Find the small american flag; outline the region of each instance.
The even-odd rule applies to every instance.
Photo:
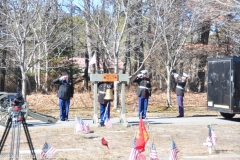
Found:
[[[110,119],[106,118],[104,124],[106,128],[111,128],[112,127],[112,123],[111,123]]]
[[[213,129],[211,126],[212,125],[208,126],[209,128],[209,132],[208,136],[206,140],[206,142],[209,142],[215,145],[217,140],[218,140],[218,138]]]
[[[45,143],[40,154],[40,159],[47,158],[45,159],[50,159],[54,157],[57,153],[57,151],[46,142]]]
[[[136,148],[136,138],[135,136],[132,147],[129,157],[129,159],[127,160],[137,160],[138,157],[140,153],[139,152]]]
[[[82,131],[84,133],[88,133],[90,129],[89,128],[89,124],[86,125],[80,117],[79,119],[76,115],[75,117],[75,133],[79,132],[77,131]]]
[[[141,152],[137,158],[137,160],[146,160],[146,156],[143,154]]]
[[[79,122],[79,118],[75,115],[75,133],[76,133],[81,130],[81,126]]]
[[[159,160],[156,150],[154,143],[152,143],[152,145],[150,155],[150,160]]]
[[[177,160],[177,154],[179,151],[176,146],[174,141],[172,139],[172,142],[171,147],[169,160]]]
[[[109,113],[110,107],[109,109],[110,102],[107,103],[107,104],[103,118],[105,127],[107,128],[111,128],[112,126],[112,124],[110,120]]]
[[[86,125],[81,118],[79,121],[82,133],[83,132],[84,133],[88,133],[89,131],[89,125]]]

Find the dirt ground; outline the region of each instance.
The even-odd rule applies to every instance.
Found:
[[[116,125],[109,129],[102,127],[90,127],[91,132],[87,134],[81,133],[74,134],[74,127],[72,126],[61,128],[52,128],[30,129],[30,133],[35,149],[40,151],[45,141],[55,148],[60,150],[54,159],[63,160],[127,160],[131,150],[134,136],[136,133],[138,126],[127,127]],[[192,159],[183,157],[188,156],[208,156],[204,159],[219,160],[227,160],[228,158],[223,156],[227,154],[231,155],[240,154],[240,145],[239,141],[240,133],[239,124],[229,126],[225,125],[217,125],[213,127],[217,135],[225,135],[224,138],[219,139],[216,146],[213,150],[213,157],[209,156],[207,147],[202,145],[207,135],[207,126],[193,126],[185,125],[177,126],[169,124],[152,124],[147,130],[150,138],[143,154],[149,159],[149,153],[152,142],[154,142],[160,160],[168,159],[172,138],[174,140],[179,150],[178,156],[179,160],[184,159]],[[55,93],[47,95],[42,95],[38,94],[28,95],[27,99],[30,109],[47,114],[51,116],[58,117],[59,112],[58,107],[58,100]],[[166,107],[166,93],[157,92],[150,97],[147,117],[176,116],[177,112],[176,102],[174,92],[172,95],[172,107],[168,108]],[[198,115],[203,116],[220,116],[219,113],[206,110],[206,93],[186,93],[184,100],[185,112],[185,116],[194,116]],[[86,92],[87,93],[75,94],[71,102],[70,113],[69,112],[70,119],[73,119],[76,114],[82,118],[93,118],[93,94]],[[132,110],[132,107],[137,101],[135,93],[131,92],[126,92],[125,100],[126,108],[126,117],[134,117],[138,114]],[[3,149],[1,159],[8,159],[6,155],[9,151],[10,144],[8,139]],[[21,150],[28,150],[27,140],[24,135],[21,135]],[[104,137],[109,143],[109,149],[105,146],[101,146],[101,138]],[[120,113],[115,109],[111,111],[111,117],[119,117]],[[20,154],[20,159],[24,160],[29,159],[29,154]],[[231,160],[235,160],[240,159],[232,157]],[[4,130],[0,130],[0,134],[2,134]],[[214,155],[218,155],[217,159]],[[39,153],[37,155],[39,159]]]

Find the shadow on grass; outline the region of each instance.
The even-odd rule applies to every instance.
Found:
[[[232,152],[234,150],[216,150],[212,152],[215,152],[216,154],[229,153],[227,152]]]
[[[82,120],[94,120],[91,118],[82,118]]]
[[[164,123],[152,121],[144,121],[144,125],[147,126],[149,124],[173,124],[171,123]],[[127,123],[131,126],[138,126],[139,125],[139,121],[131,121]]]
[[[95,139],[100,137],[98,136],[91,136],[87,137],[85,136],[82,138],[87,139]]]
[[[240,118],[238,117],[239,118],[226,119],[222,117],[223,118],[217,118],[219,119],[227,121],[238,122],[240,122]]]
[[[217,115],[192,115],[194,116],[190,116],[193,117],[217,117]]]
[[[45,122],[41,123],[35,122],[37,123],[27,123],[27,126],[29,127],[33,127],[46,126],[50,126],[55,124],[43,123]]]

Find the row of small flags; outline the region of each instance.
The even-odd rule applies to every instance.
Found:
[[[146,160],[146,156],[141,153],[145,151],[145,145],[149,139],[149,137],[142,119],[140,119],[139,126],[138,130],[137,135],[134,139],[131,151],[128,160]],[[217,142],[218,138],[213,129],[211,125],[209,125],[209,132],[206,141],[208,143],[206,143],[209,149],[209,154],[211,154],[211,150],[210,150],[213,145],[216,145],[216,140]],[[179,151],[174,141],[175,140],[172,140],[171,145],[169,160],[177,160],[177,154]],[[153,142],[151,147],[150,154],[150,160],[159,160],[159,159],[154,142]]]
[[[133,144],[131,150],[128,160],[146,160],[146,156],[141,153],[145,151],[145,146],[149,139],[149,137],[146,128],[142,119],[140,119],[138,130],[136,135],[134,138]],[[45,143],[40,154],[40,158],[43,159],[43,158],[50,159],[54,157],[57,153],[57,151],[46,142]],[[216,140],[217,142],[218,138],[213,129],[211,125],[208,126],[209,129],[208,134],[205,145],[207,145],[209,150],[209,154],[211,154],[211,150],[212,146],[216,145]],[[76,134],[79,130],[84,133],[88,133],[89,131],[89,125],[84,123],[82,119],[81,119],[76,116],[75,119],[76,124],[75,127],[75,132]],[[179,151],[174,141],[172,139],[171,146],[169,160],[177,160],[177,154]],[[154,142],[153,142],[151,147],[150,154],[150,160],[159,160],[159,159]],[[103,137],[101,140],[102,145],[106,146],[109,150],[108,143]]]
[[[51,146],[46,142],[45,142],[40,154],[40,159],[52,159],[57,153],[57,151]],[[85,124],[83,120],[80,118],[76,116],[75,117],[75,133],[79,132],[77,131],[82,131],[84,133],[89,133],[90,127],[89,129],[89,124]]]
[[[55,149],[46,142],[45,142],[40,154],[40,159],[52,159],[57,153],[56,149]],[[89,133],[90,127],[89,129],[89,124],[85,124],[83,120],[82,119],[77,117],[76,115],[75,118],[75,133],[79,132],[77,131],[82,131],[84,133]]]
[[[146,160],[146,156],[141,153],[145,151],[145,146],[149,139],[149,137],[145,126],[142,119],[140,119],[138,130],[136,137],[134,137],[134,139],[130,154],[128,160]],[[177,160],[177,154],[179,151],[176,146],[174,141],[172,140],[170,152],[169,160]],[[150,154],[150,160],[159,160],[159,159],[154,142],[153,142],[151,147]]]

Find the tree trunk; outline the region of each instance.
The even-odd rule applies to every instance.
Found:
[[[163,90],[162,77],[163,76],[159,75],[159,88],[161,92]]]
[[[201,40],[202,44],[206,44],[207,46],[209,37],[210,29],[210,22],[208,21],[204,21],[203,23],[201,36]]]
[[[21,71],[22,75],[22,82],[21,80],[22,84],[21,87],[22,85],[22,95],[25,99],[26,97],[27,85],[27,81],[26,76],[27,76],[22,70],[23,70],[21,66],[21,69],[22,73]]]
[[[114,109],[116,109],[117,108],[119,103],[118,92],[118,81],[114,81]],[[114,66],[115,64],[114,69],[114,73],[118,74],[118,53],[116,53],[115,58],[115,63]]]
[[[130,72],[129,67],[126,66],[130,66],[130,61],[131,63],[130,58],[130,46],[131,48],[130,43],[130,33],[128,33],[126,38],[125,47],[126,49],[124,63],[123,73],[124,75],[127,71],[130,75]],[[126,30],[129,30],[130,26],[128,23]],[[127,69],[128,67],[128,71]]]
[[[46,94],[48,91],[48,61],[46,58],[45,69],[45,88],[44,89]],[[48,44],[44,43],[44,50],[46,53],[46,57],[48,57],[48,51],[47,53],[48,49],[47,45]]]
[[[167,107],[168,107],[172,106],[171,99],[171,75],[169,71],[167,74],[167,102],[166,103]],[[169,68],[168,65],[167,68]],[[168,71],[170,70],[168,69],[167,69]]]
[[[92,57],[92,42],[91,38],[90,25],[91,27],[90,18],[90,1],[86,0],[84,0],[85,12],[86,10],[85,15],[86,20],[85,22],[86,38],[87,51],[89,55],[89,59],[93,58]],[[92,66],[91,64],[91,69],[90,69],[93,74],[96,72],[95,68],[95,64],[93,64]]]
[[[86,50],[85,55],[85,61],[84,76],[84,81],[83,79],[84,83],[84,90],[88,90],[88,69],[89,59],[88,61],[89,56]]]
[[[5,69],[6,65],[6,52],[7,52],[4,48],[3,52],[2,61],[1,76],[1,91],[5,91],[4,87],[5,89],[4,85],[5,87],[5,81],[6,71],[6,67]]]
[[[37,64],[37,89],[38,91],[41,90],[41,67],[40,69],[41,65],[40,61],[38,61]],[[39,54],[39,56],[40,56],[40,55]]]

